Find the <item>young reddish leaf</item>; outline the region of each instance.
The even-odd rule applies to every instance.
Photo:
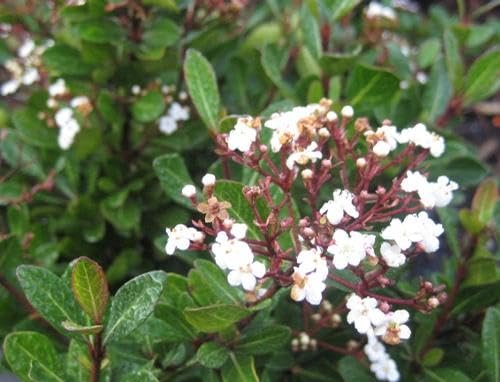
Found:
[[[73,266],[71,278],[71,283],[74,296],[81,307],[92,319],[95,324],[100,324],[109,299],[109,291],[105,275],[101,267],[94,261],[86,257],[79,257]]]

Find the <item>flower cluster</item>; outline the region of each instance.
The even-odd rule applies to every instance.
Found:
[[[254,218],[251,237],[249,222],[234,220],[242,214],[231,212],[243,207],[241,202],[234,206],[215,192],[218,183],[212,173],[203,176],[203,201],[193,185],[186,185],[181,192],[203,216],[202,220],[192,222],[197,229],[183,226],[168,230],[167,253],[172,254],[176,248],[210,250],[217,265],[227,272],[228,284],[246,289],[249,303],[255,303],[272,295],[281,288],[290,287],[290,299],[320,307],[319,312],[311,316],[318,327],[334,328],[341,323],[340,314],[347,309],[347,322],[369,339],[365,351],[372,365],[371,369],[380,380],[396,381],[399,377],[398,369],[378,339],[393,346],[410,337],[409,314],[406,309],[398,309],[398,304],[427,312],[434,308],[445,299],[440,288],[424,283],[414,298],[404,299],[389,298],[373,290],[394,284],[387,275],[388,269],[399,267],[422,251],[430,253],[438,250],[443,227],[432,220],[426,209],[449,204],[458,185],[444,175],[435,182],[430,182],[418,169],[428,155],[436,157],[443,154],[445,147],[444,139],[421,124],[400,130],[388,120],[374,130],[366,118],[354,119],[354,109],[348,105],[340,108],[340,118],[328,99],[317,103],[274,114],[266,121],[248,116],[237,118],[233,129],[216,137],[217,153],[225,161],[230,160],[255,172],[259,179],[251,186],[242,186],[241,191]],[[331,281],[354,292],[345,303],[332,308],[325,315],[324,298]],[[307,208],[297,208],[293,201],[292,192],[302,192]],[[310,348],[304,335],[291,344],[296,348]],[[382,176],[389,167],[397,175],[388,185]],[[333,186],[327,200],[323,191],[331,182]],[[205,237],[212,237],[212,242],[204,243]]]

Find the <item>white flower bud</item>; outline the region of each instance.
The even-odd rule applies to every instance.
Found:
[[[338,118],[337,114],[333,111],[329,111],[326,115],[326,117],[327,121],[332,122],[336,121]]]
[[[301,175],[304,180],[308,180],[312,178],[313,177],[313,173],[312,170],[308,169],[304,169],[303,171],[302,169]]]
[[[184,101],[188,99],[188,95],[185,91],[181,91],[180,93],[179,91],[179,100]]]
[[[356,162],[356,166],[359,168],[363,168],[365,167],[367,163],[365,158],[363,157],[359,158],[358,158]]]
[[[318,133],[321,138],[328,138],[330,137],[330,133],[328,129],[323,127],[319,129]]]
[[[317,350],[317,340],[315,339],[311,339],[310,342],[310,349],[314,351]]]
[[[341,109],[341,113],[343,117],[348,118],[352,118],[354,114],[354,111],[352,107],[353,106],[347,105]]]
[[[47,101],[47,107],[51,108],[52,109],[57,107],[58,103],[54,98],[49,98]]]
[[[196,189],[194,185],[188,184],[183,187],[181,193],[182,191],[182,195],[188,198],[190,198],[196,195]]]
[[[233,227],[234,221],[234,220],[228,218],[223,221],[223,227],[228,230],[229,230]]]
[[[439,300],[435,297],[430,297],[427,301],[428,306],[432,308],[437,308],[440,304]]]
[[[170,92],[170,87],[167,85],[163,85],[161,88],[161,92],[166,95],[167,94]]]
[[[304,346],[308,346],[310,342],[310,338],[308,334],[304,332],[302,332],[301,334],[300,332],[299,338],[300,344]]]
[[[214,186],[216,181],[216,177],[212,174],[208,173],[205,175],[204,175],[201,181],[202,181],[202,183],[205,187]]]
[[[137,95],[141,92],[141,87],[138,85],[133,85],[131,89],[132,94]]]

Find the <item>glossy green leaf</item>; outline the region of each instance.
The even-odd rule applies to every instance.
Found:
[[[229,354],[229,350],[223,346],[217,343],[213,342],[206,342],[199,347],[196,354],[196,358],[201,365],[208,368],[218,368],[222,367],[228,358]]]
[[[487,52],[475,60],[466,76],[464,100],[465,104],[469,105],[489,97],[500,89],[500,50],[493,50],[495,51]]]
[[[182,195],[182,189],[185,185],[194,183],[189,174],[183,158],[178,154],[166,154],[156,158],[153,163],[153,167],[156,174],[165,193],[178,203],[193,210],[193,208],[191,201]]]
[[[149,25],[146,28],[142,36],[142,42],[140,46],[141,55],[145,58],[153,58],[155,51],[159,53],[159,57],[154,57],[155,58],[160,58],[164,55],[165,48],[173,45],[180,39],[181,31],[178,25],[169,19],[165,18],[160,18],[155,20]]]
[[[274,83],[284,96],[291,98],[295,98],[292,87],[284,80],[281,71],[283,67],[282,53],[280,51],[278,45],[274,44],[268,44],[262,49],[261,58],[261,64],[266,74],[273,83]]]
[[[28,300],[35,307],[39,313],[59,331],[64,334],[68,334],[62,325],[62,321],[70,321],[79,324],[84,322],[83,314],[73,297],[71,290],[65,282],[48,270],[43,268],[29,265],[23,265],[18,267],[17,272],[17,277]]]
[[[375,377],[371,374],[369,370],[353,357],[348,356],[341,359],[338,364],[338,370],[344,381],[345,382],[374,382],[376,381]]]
[[[418,63],[420,68],[425,68],[429,67],[433,65],[437,59],[440,52],[441,46],[440,40],[437,38],[430,38],[422,43],[417,57]]]
[[[25,144],[22,139],[20,133],[16,130],[10,129],[6,131],[6,135],[0,142],[0,147],[2,158],[13,168],[19,168],[21,172],[25,173],[40,179],[44,179],[47,175],[43,168],[39,153],[35,148]]]
[[[495,307],[490,307],[487,311],[483,322],[481,338],[482,342],[482,355],[484,367],[486,369],[491,381],[500,381],[500,309]]]
[[[72,272],[72,288],[74,296],[81,307],[92,319],[95,324],[100,324],[109,299],[109,292],[105,274],[100,266],[94,261],[85,257],[80,257],[73,263]]]
[[[495,180],[491,178],[482,182],[477,189],[475,193],[473,198],[471,210],[475,212],[480,222],[485,225],[488,224],[493,217],[496,205],[499,199],[498,192],[498,188]]]
[[[376,105],[389,102],[399,89],[399,79],[392,73],[384,69],[362,65],[356,65],[348,81],[347,88],[347,94],[350,104],[355,105],[361,104],[365,107],[372,105]]]
[[[242,336],[236,348],[238,352],[256,355],[271,353],[281,349],[285,346],[289,344],[291,333],[290,328],[282,325],[271,325],[255,332],[250,333],[247,335]]]
[[[308,7],[304,6],[301,12],[301,30],[304,42],[308,49],[311,53],[316,59],[320,57],[322,49],[320,32],[317,20],[310,11]]]
[[[129,334],[135,329],[152,313],[157,302],[164,288],[166,279],[166,273],[162,271],[154,271],[140,275],[124,284],[117,292],[112,301],[108,318],[105,324],[104,343],[115,341]]]
[[[433,348],[431,349],[425,353],[425,355],[422,360],[422,365],[426,367],[431,367],[435,366],[439,364],[443,358],[444,354],[444,350],[441,348]]]
[[[155,309],[155,316],[160,319],[166,324],[164,336],[166,342],[180,342],[194,340],[197,335],[197,330],[188,322],[186,320],[181,310],[175,308],[165,304],[158,304]]]
[[[259,380],[255,367],[253,357],[244,355],[236,355],[233,353],[229,353],[229,358],[224,365],[222,369],[222,380],[225,382],[258,382]]]
[[[231,325],[246,317],[252,313],[252,311],[244,307],[238,305],[222,304],[217,304],[215,305],[211,305],[194,308],[186,308],[184,311],[184,315],[187,321],[197,329],[201,331],[210,333],[219,331],[227,328]]]
[[[438,117],[444,113],[452,94],[452,88],[443,59],[440,59],[433,65],[432,70],[425,88],[423,99],[423,103],[424,111],[428,121],[434,122]]]
[[[79,382],[86,381],[90,380],[91,360],[90,362],[88,348],[86,344],[73,340],[69,343],[69,346],[66,358],[66,375],[69,382]]]
[[[184,64],[184,72],[187,86],[192,100],[203,121],[209,129],[216,130],[218,124],[220,104],[220,98],[215,73],[209,61],[199,52],[193,49],[188,49]]]
[[[326,74],[331,75],[338,75],[343,73],[349,70],[353,67],[361,52],[361,45],[357,45],[355,49],[350,52],[344,53],[329,53],[322,56],[320,60],[320,64],[322,69]]]
[[[84,75],[89,73],[92,69],[92,67],[83,61],[79,51],[66,45],[57,44],[45,51],[43,55],[43,61],[49,71],[54,75]]]
[[[57,148],[57,130],[49,128],[45,123],[38,118],[36,112],[30,109],[18,109],[13,113],[12,118],[14,125],[20,138],[27,143],[36,147],[47,148]]]
[[[469,377],[458,370],[446,368],[440,369],[432,369],[434,370],[426,369],[425,372],[428,381],[435,382],[447,382],[451,381],[456,382],[470,382],[471,380]]]
[[[355,8],[361,1],[362,0],[337,0],[333,2],[333,13],[331,14],[331,18],[333,21],[338,20],[345,16]]]
[[[454,34],[450,30],[446,30],[444,34],[444,40],[445,56],[446,64],[449,76],[455,93],[461,91],[463,85],[464,71],[464,66],[462,58],[460,52],[460,48],[459,43],[457,39]]]
[[[64,382],[64,378],[60,375],[61,369],[58,355],[54,346],[47,336],[34,332],[14,332],[7,336],[4,343],[3,348],[7,362],[13,371],[24,381],[39,381],[54,382],[52,381]],[[45,379],[33,379],[30,377],[34,363],[36,363],[36,373],[39,375],[43,373]]]
[[[132,114],[137,121],[142,122],[151,122],[155,120],[160,117],[163,112],[165,108],[165,102],[163,97],[161,93],[157,91],[152,91],[147,93],[136,101],[134,103],[132,106]]]
[[[479,244],[475,250],[474,256],[467,261],[467,275],[463,283],[463,287],[470,286],[478,286],[493,283],[497,281],[496,259],[485,247]]]
[[[229,285],[226,279],[224,272],[212,262],[204,260],[197,260],[194,262],[195,268],[191,269],[188,275],[188,279],[189,291],[197,302],[201,305],[207,305],[221,303],[238,305],[241,302],[238,296],[237,290]]]
[[[87,41],[95,43],[106,43],[117,44],[121,40],[124,35],[122,28],[115,22],[108,18],[100,18],[102,19],[87,20],[78,24],[78,31],[81,38]]]

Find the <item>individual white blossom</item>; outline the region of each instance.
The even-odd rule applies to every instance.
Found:
[[[367,244],[374,242],[374,238],[368,237],[358,232],[353,231],[349,233],[341,229],[336,229],[333,235],[334,244],[328,247],[327,252],[333,255],[333,264],[336,269],[344,269],[349,265],[358,266],[362,260],[366,257],[367,249]]]
[[[401,252],[401,248],[396,244],[391,245],[391,244],[387,242],[383,242],[380,248],[380,253],[386,264],[390,267],[399,267],[403,265],[406,261],[406,256]]]
[[[398,218],[393,218],[391,221],[389,226],[383,229],[381,235],[383,239],[387,240],[391,240],[395,242],[402,250],[407,250],[414,243],[422,240],[421,234],[417,226],[418,220],[412,215],[408,215],[403,222]]]
[[[347,301],[346,306],[349,311],[347,318],[347,322],[354,325],[357,331],[361,334],[372,333],[374,328],[383,324],[385,319],[384,313],[377,307],[378,303],[376,299],[369,297],[362,298],[355,294],[351,294]]]
[[[218,266],[222,269],[226,269],[235,270],[252,263],[254,258],[253,252],[250,247],[246,242],[242,241],[242,237],[229,238],[226,232],[222,231],[217,234],[216,239],[211,248]],[[232,234],[238,232],[232,230]]]
[[[396,126],[390,125],[383,125],[374,132],[370,131],[365,132],[365,136],[366,136],[375,140],[375,144],[373,146],[373,151],[377,156],[382,157],[386,157],[389,153],[397,148],[399,136]]]
[[[378,2],[372,1],[366,9],[365,12],[366,16],[371,19],[374,18],[383,18],[395,21],[397,18],[396,12],[390,7],[384,5]]]
[[[246,117],[244,118],[238,118],[237,122],[234,127],[229,133],[227,140],[228,148],[233,151],[238,150],[242,152],[246,152],[249,151],[252,144],[256,140],[257,136],[257,129],[253,125],[253,119],[250,117]]]
[[[136,84],[131,87],[131,92],[133,95],[137,95],[140,94],[141,90],[141,87],[138,85]]]
[[[327,111],[326,117],[327,121],[332,122],[336,121],[338,118],[337,114],[333,111],[329,111],[328,113]]]
[[[172,255],[176,249],[183,250],[187,250],[192,242],[199,241],[203,239],[203,234],[199,231],[194,228],[185,226],[184,224],[178,224],[172,229],[166,228],[166,232],[168,236],[167,243],[165,247],[165,250],[168,255]]]
[[[79,96],[72,98],[70,102],[70,106],[74,108],[78,108],[79,106],[86,105],[90,104],[90,101],[88,97],[86,96]]]
[[[318,149],[318,144],[314,141],[308,145],[304,150],[300,149],[294,152],[286,159],[286,165],[291,171],[294,167],[295,163],[299,165],[305,165],[310,162],[315,163],[317,160],[322,158],[322,153]]]
[[[75,137],[80,130],[80,126],[78,122],[74,117],[73,109],[66,107],[57,111],[54,118],[56,123],[59,128],[58,140],[58,144],[62,150],[67,150],[73,143]]]
[[[354,114],[354,110],[352,106],[348,105],[345,105],[341,110],[341,115],[346,118],[352,118]]]
[[[397,365],[393,359],[389,357],[385,357],[380,360],[375,362],[371,364],[370,369],[375,375],[377,379],[383,381],[396,382],[400,380],[400,375],[398,370]]]
[[[294,283],[291,290],[291,298],[296,301],[303,301],[304,299],[312,305],[320,305],[322,298],[322,293],[325,289],[326,285],[322,276],[316,272],[313,272],[308,274],[301,272],[298,267],[294,267],[294,272],[292,276]]]
[[[345,213],[350,216],[354,218],[359,217],[359,213],[356,209],[353,203],[354,195],[347,190],[336,189],[333,193],[333,199],[327,202],[321,207],[320,212],[321,214],[325,214],[330,224],[335,225],[339,223],[342,219]]]
[[[316,272],[320,278],[326,279],[328,274],[328,268],[326,259],[322,257],[323,250],[319,247],[315,248],[309,249],[304,249],[300,252],[297,257],[297,263],[300,264],[298,268],[301,274],[307,274],[312,272]]]
[[[18,49],[17,53],[18,57],[22,58],[26,58],[30,55],[32,54],[35,49],[36,46],[33,40],[29,39],[28,39],[23,42],[23,43]]]
[[[408,128],[402,130],[399,136],[399,143],[412,143],[418,146],[429,150],[432,156],[437,157],[441,156],[444,152],[445,148],[445,143],[443,138],[433,132],[429,132],[424,124],[420,123],[412,127]]]
[[[48,87],[48,91],[50,96],[53,97],[59,96],[64,94],[68,92],[68,90],[66,86],[65,80],[61,78],[59,78],[52,84]]]
[[[168,113],[168,115],[176,121],[185,121],[189,119],[190,115],[189,111],[189,107],[185,106],[183,106],[177,102],[173,102],[170,107]]]
[[[165,115],[160,118],[159,123],[159,128],[161,132],[167,135],[170,135],[177,131],[178,127],[177,121],[169,115]]]
[[[374,334],[378,336],[382,336],[383,341],[392,345],[397,344],[402,340],[405,340],[411,337],[411,330],[406,324],[409,320],[409,315],[408,311],[404,310],[395,310],[397,311],[386,313],[384,321],[374,329]]]
[[[196,195],[196,189],[194,185],[188,184],[183,187],[181,191],[182,195],[188,198],[190,198]]]
[[[242,285],[243,288],[248,291],[251,291],[255,289],[257,278],[262,278],[265,274],[266,271],[265,266],[263,263],[255,261],[255,262],[241,266],[238,268],[230,271],[227,277],[228,283],[233,286],[237,286]]]
[[[428,217],[428,214],[424,211],[425,212],[420,212],[417,216],[418,221],[417,222],[422,239],[418,242],[426,252],[431,253],[437,251],[439,248],[439,241],[438,237],[444,232],[444,230],[441,224],[438,224]]]
[[[215,185],[216,179],[216,178],[213,174],[209,173],[208,173],[204,175],[201,180],[202,184],[207,187]]]

